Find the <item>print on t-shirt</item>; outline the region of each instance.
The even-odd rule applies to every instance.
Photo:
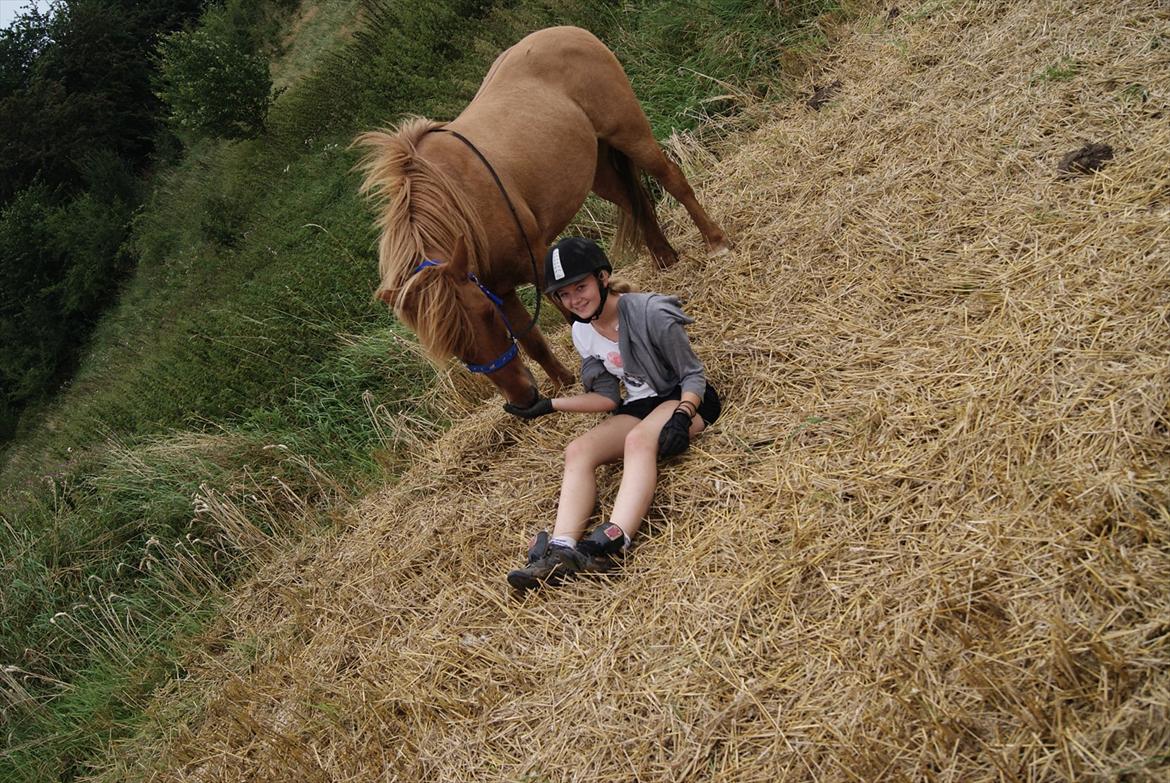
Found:
[[[608,372],[620,380],[625,387],[626,393],[625,401],[628,402],[653,396],[655,392],[642,377],[626,374],[618,343],[599,334],[589,323],[574,323],[572,330],[574,344],[582,358],[593,356],[600,359]]]

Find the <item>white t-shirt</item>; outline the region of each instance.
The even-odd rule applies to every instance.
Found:
[[[575,322],[572,327],[572,335],[575,348],[582,358],[595,357],[602,361],[607,371],[621,381],[626,390],[625,402],[651,397],[655,395],[654,388],[640,378],[626,377],[618,343],[600,335],[590,323]]]

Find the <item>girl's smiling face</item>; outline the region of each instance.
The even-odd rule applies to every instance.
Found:
[[[598,278],[592,274],[586,277],[555,290],[554,295],[563,306],[579,317],[588,318],[596,312],[600,303],[600,294]]]

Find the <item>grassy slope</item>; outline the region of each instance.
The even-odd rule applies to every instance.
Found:
[[[134,726],[150,688],[180,671],[181,650],[218,604],[221,589],[272,555],[271,537],[285,542],[327,523],[339,497],[401,465],[421,437],[446,424],[446,414],[430,400],[432,372],[370,298],[373,265],[368,211],[357,199],[346,146],[355,131],[410,110],[441,117],[457,112],[498,50],[534,27],[568,21],[609,29],[638,84],[645,84],[659,131],[691,126],[709,109],[728,112],[740,99],[701,102],[724,88],[673,68],[677,61],[763,91],[778,58],[736,59],[734,46],[757,37],[774,54],[790,36],[792,21],[754,3],[706,3],[681,18],[664,2],[629,9],[608,3],[513,4],[501,11],[481,3],[389,4],[401,14],[375,39],[352,21],[356,3],[339,0],[294,18],[296,36],[273,75],[287,90],[274,108],[269,136],[241,144],[200,143],[160,177],[134,228],[139,270],[97,332],[85,364],[57,404],[8,452],[0,479],[3,496],[1,651],[13,668],[3,687],[12,705],[3,715],[8,747],[0,757],[0,776],[10,779],[67,778],[85,771],[92,750]]]
[[[667,222],[691,257],[666,275],[629,270],[643,286],[685,291],[696,341],[729,403],[724,421],[664,476],[646,535],[618,579],[574,584],[517,601],[501,577],[555,506],[560,446],[589,423],[567,416],[524,426],[491,407],[451,397],[463,420],[420,453],[402,482],[367,499],[344,532],[274,562],[233,599],[185,683],[174,683],[155,707],[163,748],[145,743],[110,763],[110,780],[139,763],[169,779],[654,780],[1164,780],[1168,764],[1170,506],[1165,313],[1167,82],[1155,11],[1145,3],[931,2],[861,20],[817,80],[841,79],[844,91],[818,115],[793,102],[704,176],[699,192],[741,243],[712,275],[692,227],[675,211]],[[1122,153],[1097,177],[1055,178],[1056,160],[1087,137],[1112,141]],[[1070,53],[1085,65],[1074,80],[1043,76]]]

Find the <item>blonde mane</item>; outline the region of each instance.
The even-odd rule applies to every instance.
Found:
[[[456,282],[439,269],[429,268],[415,274],[418,264],[426,258],[425,247],[451,251],[458,237],[464,237],[470,271],[479,273],[487,253],[485,233],[474,206],[459,188],[429,161],[416,154],[421,137],[444,124],[414,116],[401,122],[396,128],[364,133],[355,140],[355,146],[368,148],[358,168],[365,174],[360,191],[382,209],[376,223],[381,232],[378,245],[380,282],[376,297],[392,303],[396,315],[414,330],[428,353],[437,360],[467,353],[474,342],[475,332],[456,295]]]

